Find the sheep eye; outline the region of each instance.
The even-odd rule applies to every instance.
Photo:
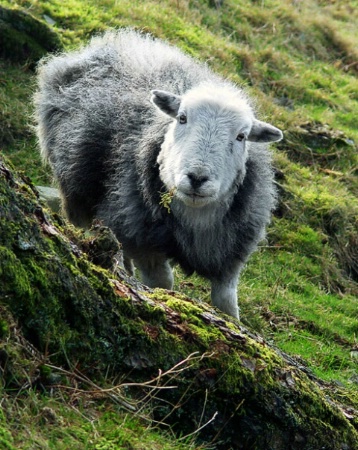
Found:
[[[181,115],[180,113],[179,119],[179,123],[182,124],[186,124],[187,122],[187,118],[185,114],[183,112]]]
[[[244,133],[239,133],[236,138],[237,141],[242,141],[246,138],[245,137]]]

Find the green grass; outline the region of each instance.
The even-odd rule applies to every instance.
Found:
[[[321,261],[322,252],[315,254],[310,240],[308,245],[299,252],[293,245],[292,250],[272,249],[262,249],[252,258],[243,275],[240,290],[244,317],[248,315],[248,324],[252,326],[250,315],[250,309],[266,321],[258,327],[281,348],[288,353],[298,355],[305,359],[315,373],[328,381],[332,379],[351,384],[356,374],[356,362],[350,357],[350,350],[357,344],[358,326],[357,315],[358,301],[356,296],[337,292],[330,292],[326,277],[324,266],[325,261]],[[335,355],[339,355],[341,365],[333,364]],[[332,354],[332,365],[328,365]],[[300,241],[304,247],[304,240]],[[312,251],[311,255],[307,256]]]
[[[127,414],[105,402],[89,395],[76,395],[63,397],[59,390],[53,399],[31,389],[27,389],[22,395],[13,397],[7,393],[1,392],[2,399],[2,407],[6,414],[0,412],[0,447],[5,450],[23,449],[62,450],[74,449],[83,450],[143,450],[182,450],[190,448],[199,448],[193,446],[188,439],[181,443],[161,430],[161,432],[149,427],[149,423],[136,417],[132,414]]]
[[[357,361],[351,355],[351,349],[358,344],[358,289],[357,284],[358,230],[358,133],[357,122],[358,100],[358,10],[355,0],[328,2],[305,0],[299,2],[271,0],[259,1],[225,0],[220,8],[209,6],[215,2],[204,0],[130,0],[51,0],[17,0],[16,5],[40,18],[45,14],[55,20],[54,28],[59,34],[66,50],[74,48],[108,27],[129,26],[142,29],[171,42],[246,88],[256,99],[260,116],[285,130],[285,139],[274,151],[274,164],[281,172],[279,210],[269,230],[267,242],[250,260],[242,276],[239,290],[242,321],[263,334],[283,350],[302,358],[316,375],[328,381],[335,380],[355,388],[357,380]],[[14,164],[39,184],[49,184],[52,176],[41,166],[36,141],[31,128],[32,96],[35,84],[34,74],[27,65],[0,60],[0,149],[9,155]],[[67,424],[70,431],[68,435],[59,427],[57,439],[64,447],[74,444],[78,448],[87,448],[83,435],[85,428],[93,440],[92,448],[130,448],[121,443],[121,425],[111,413],[104,413],[93,419],[83,418],[81,413],[72,412],[76,417]],[[209,301],[210,293],[208,282],[195,276],[188,279],[176,268],[177,289],[204,301]],[[316,132],[324,124],[328,141],[306,132],[306,124]],[[34,435],[41,435],[41,412],[35,410]],[[23,445],[26,435],[20,434],[11,445]],[[49,442],[39,444],[40,448],[52,448],[55,437],[49,437]],[[137,429],[138,424],[126,421],[126,437],[132,426]],[[13,7],[15,2],[3,0],[1,5]],[[148,443],[145,448],[170,448],[152,446]],[[137,449],[133,436],[132,447]]]
[[[37,144],[31,125],[32,104],[31,100],[34,87],[34,80],[33,73],[25,66],[0,59],[0,151],[2,151],[10,157],[14,165],[22,170],[30,177],[38,183],[43,184],[49,183],[51,178],[45,168],[41,166]]]

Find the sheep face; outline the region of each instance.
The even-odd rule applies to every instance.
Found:
[[[236,184],[242,182],[245,176],[248,153],[246,141],[256,141],[267,142],[281,139],[281,132],[272,126],[256,120],[251,108],[241,93],[236,89],[231,91],[233,95],[228,96],[228,90],[221,92],[217,85],[214,91],[205,86],[192,89],[182,97],[162,91],[153,91],[152,102],[163,112],[174,118],[167,131],[158,160],[161,178],[168,190],[175,193],[175,198],[190,208],[199,208],[211,204],[223,202],[235,188]]]

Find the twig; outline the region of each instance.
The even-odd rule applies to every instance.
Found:
[[[222,431],[227,425],[234,416],[238,410],[243,404],[245,400],[244,398],[237,406],[231,415],[228,419],[223,425],[212,440],[211,443],[213,443],[217,440],[219,436]]]
[[[167,385],[183,372],[193,367],[194,363],[207,357],[211,357],[214,353],[208,354],[204,353],[203,355],[197,356],[198,352],[194,352],[171,368],[164,372],[160,370],[158,376],[153,379],[146,382],[138,383],[124,383],[108,388],[102,388],[76,369],[71,371],[49,364],[45,364],[52,369],[58,371],[83,383],[90,387],[90,390],[81,389],[77,387],[73,387],[57,385],[58,388],[69,390],[79,393],[98,394],[106,395],[113,401],[121,405],[126,409],[139,415],[145,409],[149,402],[156,398],[161,390],[175,389],[178,387],[174,385]],[[148,389],[150,390],[141,400],[131,403],[119,393],[124,389],[132,387]],[[162,420],[165,420],[179,405],[173,405],[173,410]],[[165,377],[169,377],[167,381],[163,381]]]
[[[201,425],[204,415],[206,407],[208,396],[208,391],[206,388],[205,393],[205,398],[203,407],[201,415],[199,422],[199,427],[201,427]]]
[[[211,419],[199,428],[197,429],[193,432],[182,437],[178,438],[179,441],[185,439],[194,435],[201,431],[201,430],[207,426],[213,421],[214,421],[216,417],[218,414],[218,412],[216,411]]]

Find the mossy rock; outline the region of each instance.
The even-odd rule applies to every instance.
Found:
[[[32,67],[42,57],[48,52],[55,51],[61,49],[62,45],[57,33],[45,24],[28,13],[24,11],[16,9],[11,9],[0,6],[0,57],[23,63],[26,62]]]
[[[61,367],[75,366],[98,383],[111,377],[139,383],[150,380],[194,354],[175,374],[171,381],[172,388],[158,390],[151,400],[154,420],[169,422],[177,433],[189,434],[208,422],[201,432],[194,433],[197,439],[217,449],[265,449],[269,450],[306,449],[353,449],[358,447],[358,401],[348,392],[333,388],[317,379],[299,362],[280,352],[259,336],[242,327],[237,321],[218,312],[209,305],[195,301],[178,293],[161,290],[152,291],[126,276],[119,268],[115,274],[91,263],[79,245],[79,233],[54,217],[43,207],[33,186],[16,174],[9,164],[0,159],[0,305],[14,317],[27,340],[40,351],[50,356],[51,363]],[[3,334],[9,332],[3,323]]]

